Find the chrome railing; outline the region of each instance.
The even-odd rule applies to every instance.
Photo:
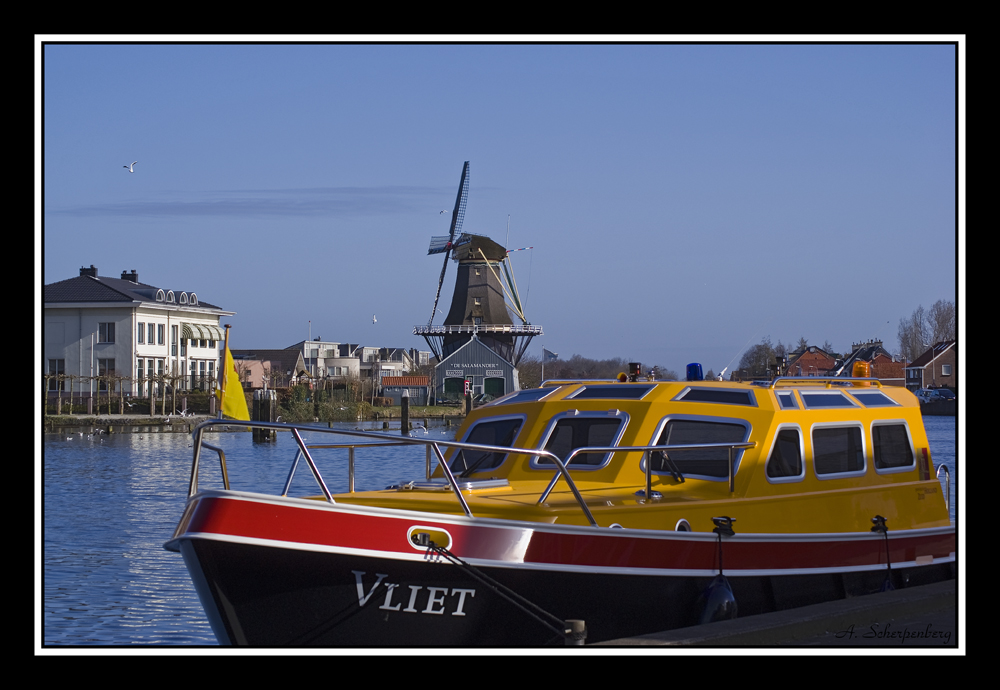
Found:
[[[583,447],[575,449],[563,460],[550,451],[405,437],[392,440],[384,433],[332,429],[302,425],[251,421],[235,423],[231,420],[215,419],[201,423],[193,431],[194,447],[188,498],[197,495],[201,453],[202,447],[218,453],[224,488],[230,490],[224,450],[203,440],[205,432],[213,427],[238,425],[242,427],[270,429],[290,432],[295,440],[297,447],[281,496],[287,496],[300,459],[304,458],[327,502],[336,503],[310,451],[325,449],[348,449],[348,486],[350,494],[354,492],[355,478],[355,453],[357,448],[372,448],[394,446],[424,446],[426,450],[426,479],[431,479],[432,456],[436,457],[449,486],[459,502],[464,514],[469,517],[474,516],[463,494],[463,490],[443,454],[441,447],[532,456],[550,461],[556,466],[554,475],[536,503],[543,504],[560,479],[564,479],[591,526],[598,525],[569,472],[568,465],[579,455],[586,453],[642,452],[645,460],[646,488],[645,497],[653,497],[650,451],[666,452],[729,448],[729,490],[734,491],[736,450],[754,448],[755,442],[615,447]],[[303,432],[359,437],[377,441],[368,443],[306,443],[301,434]],[[463,482],[467,488],[470,482]]]
[[[795,382],[802,384],[813,384],[824,383],[826,388],[832,388],[834,384],[843,386],[866,387],[860,385],[865,383],[880,388],[884,387],[880,379],[874,378],[836,377],[830,376],[782,376],[769,381],[763,381],[758,384],[767,388],[776,388],[778,384],[788,384]]]
[[[645,471],[645,496],[650,499],[653,495],[652,484],[652,472],[650,458],[650,453],[658,451],[664,453],[688,450],[728,449],[728,476],[730,493],[735,490],[735,451],[749,449],[756,447],[756,441],[737,443],[716,443],[673,445],[594,447],[583,447],[572,450],[563,462],[568,466],[576,456],[586,453],[631,452],[643,452]],[[556,473],[538,500],[538,504],[543,503],[557,483],[561,473]]]
[[[946,507],[950,515],[951,500],[950,499],[951,495],[950,488],[950,473],[947,466],[941,463],[936,470],[936,477],[940,482],[940,476],[942,469],[945,473],[945,493]]]

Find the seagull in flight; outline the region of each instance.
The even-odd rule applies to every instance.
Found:
[[[137,161],[134,161],[131,166],[127,165],[123,166],[124,168],[128,169],[130,173],[134,173],[134,169],[133,168]]]

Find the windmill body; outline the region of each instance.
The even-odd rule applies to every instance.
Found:
[[[439,397],[457,398],[464,394],[466,380],[473,394],[486,393],[495,397],[518,389],[516,366],[532,338],[542,334],[542,328],[524,320],[506,262],[508,251],[486,236],[460,232],[468,191],[468,162],[465,162],[449,236],[432,237],[428,254],[446,254],[430,323],[414,328],[414,334],[423,336],[436,357],[436,385]],[[442,325],[434,325],[433,321],[449,259],[457,261],[457,274],[451,305]],[[512,312],[524,323],[515,325]],[[515,306],[511,306],[505,298],[511,299]]]

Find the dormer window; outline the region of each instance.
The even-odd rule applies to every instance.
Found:
[[[189,303],[194,306],[198,306],[198,299],[196,294],[192,292],[189,296]]]
[[[188,296],[186,293],[182,292],[181,294],[180,292],[179,303],[182,304],[187,304],[188,302]]]
[[[165,294],[163,290],[158,288],[155,298],[157,302],[163,302],[165,299]]]
[[[166,302],[170,303],[174,303],[175,302],[175,298],[174,294],[172,290],[166,292]]]

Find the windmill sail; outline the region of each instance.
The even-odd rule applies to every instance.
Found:
[[[443,248],[434,249],[440,244],[435,241],[446,238],[433,236],[428,254],[439,253],[445,253],[444,262],[440,276],[431,316],[428,322],[428,326],[432,325],[438,303],[451,249],[453,248],[456,234],[460,229],[463,221],[468,195],[469,173],[469,161],[465,161],[463,168],[458,194],[455,203],[449,235]]]

